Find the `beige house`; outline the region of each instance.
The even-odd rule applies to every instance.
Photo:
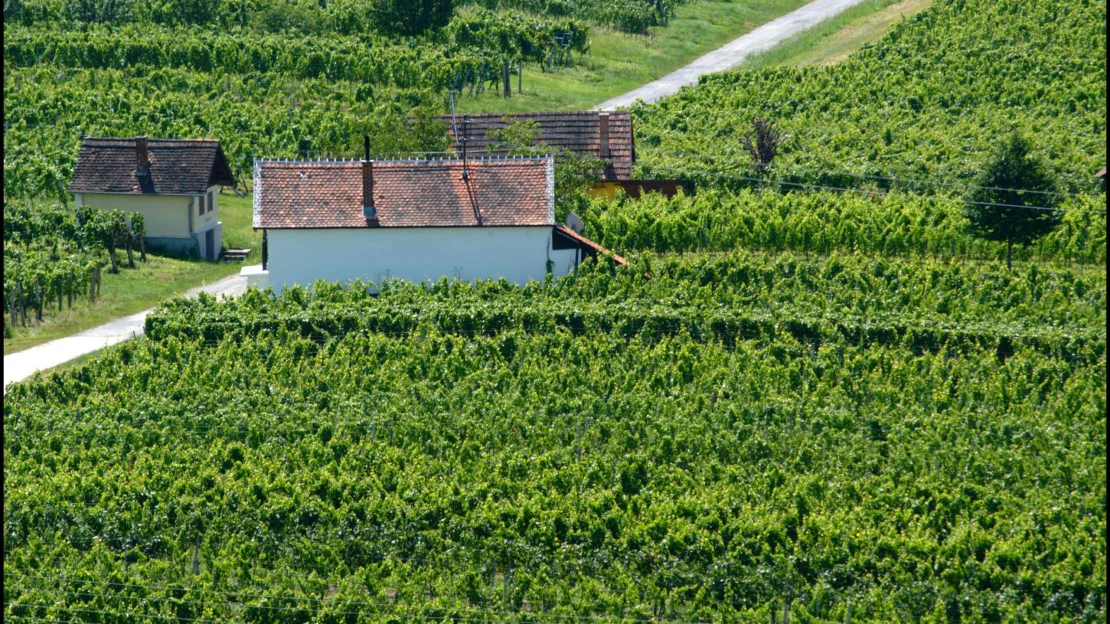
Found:
[[[144,215],[148,247],[179,253],[193,254],[208,260],[218,260],[222,247],[222,224],[219,219],[218,192],[220,186],[233,186],[235,181],[218,141],[203,140],[153,139],[139,137],[131,139],[101,138],[83,138],[70,190],[74,195],[76,204],[102,210],[118,209],[127,212],[139,212]]]

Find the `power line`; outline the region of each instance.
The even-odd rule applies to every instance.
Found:
[[[993,190],[1020,193],[1028,193],[1067,197],[1093,198],[1098,196],[1088,194],[996,187],[962,184],[955,184],[926,179],[883,176],[850,172],[842,170],[838,171],[804,167],[800,165],[792,164],[788,168],[806,172],[824,174],[832,176],[845,175],[856,177],[911,183],[921,185],[947,187],[968,190]],[[690,157],[705,159],[710,158],[709,156],[681,151],[671,151],[650,147],[644,148],[639,149],[667,155]],[[731,154],[747,157],[747,154],[732,147]],[[648,167],[654,166],[648,163]]]
[[[471,614],[482,614],[482,618],[441,615],[431,616],[412,613],[405,611],[416,606],[411,604],[362,601],[337,598],[333,603],[347,607],[353,605],[370,607],[392,613],[399,613],[402,617],[423,620],[449,620],[455,622],[486,622],[491,620],[486,615],[501,616],[510,618],[522,616],[530,620],[539,620],[573,621],[653,623],[658,620],[636,618],[574,614],[547,614],[543,613],[466,608],[462,611]],[[72,590],[33,587],[25,591],[32,591],[68,595],[75,594],[103,598],[135,598],[148,601],[181,603],[205,606],[221,606],[238,609],[248,608],[286,612],[291,611],[335,615],[363,615],[365,611],[334,611],[320,608],[249,605],[244,602],[183,600],[167,597],[131,596],[90,592],[78,589]],[[117,583],[84,579],[71,579],[46,577],[21,574],[17,576],[55,583],[86,584],[118,586],[122,589],[172,590],[237,597],[243,596],[240,592],[194,589],[182,586],[159,586]],[[245,599],[285,600],[327,604],[333,601],[307,596],[258,594]],[[163,619],[177,619],[169,616],[118,613],[124,615]],[[193,620],[185,618],[177,621],[193,621],[207,624],[207,620]],[[667,620],[676,624],[697,624],[690,622]],[[81,610],[61,605],[62,609],[81,611]],[[31,607],[36,605],[19,604],[14,606]],[[493,621],[509,621],[503,619]],[[105,612],[88,611],[94,613]]]
[[[860,193],[868,195],[886,197],[891,195],[892,191],[885,191],[865,189],[839,187],[824,185],[773,180],[720,172],[672,167],[657,165],[650,165],[654,169],[686,174],[706,175],[737,180],[799,188],[810,190],[817,190]],[[985,202],[954,198],[952,200],[975,205],[1054,212],[1068,212],[1106,214],[1106,210],[1056,208],[991,202]]]

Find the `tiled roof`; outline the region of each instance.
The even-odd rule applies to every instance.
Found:
[[[82,141],[74,174],[70,187],[71,192],[142,193],[198,195],[204,193],[208,187],[216,184],[232,186],[235,181],[218,140],[147,139],[147,147],[150,170],[149,182],[137,175],[138,160],[135,139],[103,138],[86,138]]]
[[[582,246],[591,249],[594,253],[612,257],[615,262],[622,265],[627,265],[628,263],[626,259],[610,251],[589,239],[584,237],[565,226],[556,224],[555,228],[558,232]]]
[[[554,164],[551,158],[469,160],[468,166],[469,182],[462,180],[463,162],[456,160],[411,160],[377,161],[373,163],[373,194],[379,227],[534,226],[554,225]],[[255,201],[254,228],[309,228],[368,227],[363,214],[363,164],[359,161],[282,161],[260,160],[255,163]],[[480,210],[481,220],[479,224],[476,208]]]
[[[469,150],[476,154],[506,155],[506,150],[498,148],[491,150],[487,131],[496,128],[503,128],[507,125],[506,118],[513,122],[529,120],[536,123],[539,131],[536,140],[555,148],[567,149],[580,155],[599,156],[600,137],[599,111],[578,112],[540,112],[508,114],[477,114],[468,116],[469,123],[467,131]],[[609,112],[609,141],[610,163],[602,174],[604,180],[619,180],[630,179],[635,158],[635,149],[631,113],[627,111]],[[443,115],[453,142],[456,128],[461,135],[463,115]]]

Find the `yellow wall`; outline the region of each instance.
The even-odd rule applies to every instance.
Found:
[[[614,182],[597,182],[592,184],[591,188],[586,191],[587,196],[596,198],[613,199],[616,197],[617,190],[621,188],[621,184]]]
[[[75,199],[78,205],[84,205],[101,210],[111,210],[116,209],[126,212],[141,212],[144,216],[147,237],[167,237],[186,238],[192,235],[189,229],[189,218],[187,209],[193,198],[188,196],[142,195],[87,193],[79,193]],[[194,232],[196,228],[196,216],[197,208],[195,204],[192,208],[194,220]],[[215,217],[217,213],[213,212],[205,215]]]

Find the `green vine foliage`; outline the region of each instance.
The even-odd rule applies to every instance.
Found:
[[[595,200],[582,210],[587,236],[610,248],[627,251],[646,250],[665,252],[729,251],[740,248],[819,254],[842,252],[910,258],[932,257],[973,261],[1006,261],[1006,243],[978,238],[970,230],[964,197],[900,192],[880,193],[848,193],[833,191],[720,190],[711,188],[698,191],[695,195],[667,199],[655,193],[634,201],[623,197],[613,200]],[[1049,234],[1013,251],[1015,260],[1105,266],[1106,251],[1105,197],[1071,197],[1062,202],[1060,224]]]
[[[1094,2],[1024,2],[1020,0],[936,0],[929,8],[894,26],[888,34],[838,64],[827,67],[785,67],[704,75],[699,85],[654,104],[634,106],[638,156],[650,173],[665,177],[697,176],[698,170],[752,176],[753,165],[739,143],[755,118],[772,119],[787,138],[769,176],[778,181],[839,187],[913,190],[917,192],[958,192],[974,182],[995,145],[1016,129],[1032,139],[1034,152],[1046,162],[1062,190],[1086,195],[1099,192],[1095,172],[1106,164],[1106,4]]]
[[[5,399],[5,586],[9,615],[67,619],[89,611],[236,622],[370,621],[494,617],[502,621],[651,620],[731,622],[766,618],[770,609],[790,599],[795,619],[824,622],[892,620],[904,617],[1099,621],[1105,609],[1104,527],[1105,357],[1086,363],[1019,349],[1002,362],[993,350],[918,354],[899,346],[857,346],[841,341],[814,350],[790,338],[725,345],[674,335],[650,343],[602,333],[504,331],[491,336],[444,335],[430,329],[418,339],[359,333],[323,340],[301,339],[282,330],[216,345],[181,336],[126,345],[61,377],[12,387]]]
[[[575,50],[582,50],[587,40],[587,24],[575,18],[542,18],[509,11],[496,13],[480,9],[461,12],[444,28],[417,38],[387,37],[330,21],[320,29],[298,26],[294,30],[215,25],[184,25],[147,16],[76,21],[49,10],[33,19],[26,16],[54,3],[18,3],[16,15],[5,20],[5,196],[65,198],[81,136],[156,136],[219,139],[237,177],[249,179],[254,157],[350,156],[361,153],[362,137],[369,135],[376,155],[391,156],[443,151],[448,143],[443,128],[428,121],[445,110],[447,89],[458,90],[499,79],[504,62],[543,62],[557,33],[571,35]],[[303,3],[287,3],[279,10],[295,13]],[[425,121],[414,128],[406,122],[411,116]],[[359,3],[337,3],[350,9]]]
[[[90,282],[96,269],[110,263],[109,248],[114,245],[123,248],[126,244],[125,237],[146,236],[142,214],[117,211],[97,211],[85,208],[10,200],[4,201],[4,311],[8,310],[13,298],[21,289],[23,305],[28,309],[43,306],[45,313],[50,311],[49,303],[87,296]]]
[[[1098,271],[1079,272],[1031,265],[1016,273],[998,272],[998,265],[966,265],[953,262],[887,261],[846,254],[808,261],[796,256],[737,252],[683,258],[644,256],[631,268],[615,268],[607,263],[585,268],[553,287],[538,282],[519,289],[501,281],[469,285],[445,279],[424,288],[399,282],[383,284],[370,291],[362,283],[344,287],[319,281],[311,290],[292,289],[276,297],[258,291],[218,305],[211,299],[175,300],[146,318],[146,334],[155,341],[174,336],[200,337],[214,343],[229,337],[239,340],[280,331],[310,339],[368,331],[408,336],[430,327],[437,331],[479,336],[513,330],[534,333],[610,334],[650,342],[678,334],[707,343],[789,339],[811,343],[898,344],[921,351],[971,347],[997,350],[1004,355],[1017,344],[1068,357],[1100,358],[1105,342],[1105,280]]]

